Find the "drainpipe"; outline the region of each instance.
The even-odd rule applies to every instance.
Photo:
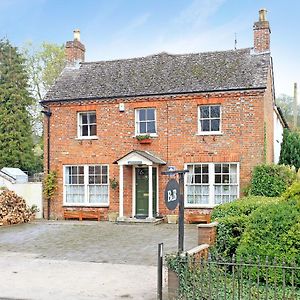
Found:
[[[50,170],[50,118],[52,114],[53,113],[49,110],[51,109],[49,107],[48,110],[44,110],[40,111],[47,117],[47,174],[49,174]],[[50,200],[48,197],[47,202],[47,218],[49,221],[50,217]]]

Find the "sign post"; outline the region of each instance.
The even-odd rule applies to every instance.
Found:
[[[171,179],[168,183],[165,190],[165,202],[168,209],[174,210],[179,202],[179,210],[178,233],[178,253],[182,253],[184,249],[184,174],[190,171],[188,170],[177,170],[173,169],[169,171],[162,172],[163,175],[174,175],[179,174],[179,184],[175,179]]]

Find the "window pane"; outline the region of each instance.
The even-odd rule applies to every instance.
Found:
[[[215,173],[221,173],[221,164],[215,164]]]
[[[96,125],[90,125],[90,134],[91,136],[95,136],[96,134]]]
[[[152,122],[148,122],[147,125],[147,133],[155,133],[156,132],[155,127],[155,122],[154,121]]]
[[[147,109],[147,120],[155,120],[155,115],[154,111],[156,110],[153,109]]]
[[[102,174],[103,174],[107,175],[108,173],[108,167],[106,166],[102,166]]]
[[[94,184],[95,183],[95,179],[93,175],[92,175],[90,176],[89,177],[89,184]]]
[[[201,165],[196,165],[195,168],[195,172],[194,170],[195,174],[201,174]]]
[[[108,180],[108,176],[104,175],[103,177],[102,175],[102,184],[107,184]]]
[[[138,133],[147,133],[146,128],[146,122],[141,122],[139,128],[140,128],[140,132]]]
[[[237,183],[237,175],[235,174],[230,174],[230,183]]]
[[[201,106],[200,109],[200,118],[209,118],[209,106]]]
[[[139,117],[139,121],[145,121],[146,119],[146,110],[145,109],[141,109],[138,111]]]
[[[220,116],[220,106],[211,106],[211,113],[210,117],[213,118],[219,118]]]
[[[101,173],[100,170],[101,170],[100,166],[96,166],[94,167],[95,169],[95,174],[99,175]]]
[[[88,122],[87,114],[86,113],[82,113],[81,116],[81,123],[83,124],[87,124]]]
[[[96,113],[90,113],[89,116],[89,123],[91,124],[92,123],[96,123]]]
[[[84,125],[80,128],[82,129],[81,135],[84,136],[88,136],[88,125]]]
[[[223,175],[222,182],[223,183],[229,183],[229,175]]]
[[[195,175],[195,183],[201,183],[201,175]]]
[[[209,183],[209,178],[208,174],[206,175],[202,175],[202,183]]]
[[[209,125],[209,120],[201,120],[200,124],[201,122],[201,130],[204,131],[209,131],[210,130]]]
[[[237,173],[237,164],[231,164],[230,167],[230,173],[235,174]]]
[[[84,184],[84,176],[82,175],[81,174],[78,178],[78,184]]]
[[[220,120],[218,119],[215,119],[211,120],[211,131],[220,131]]]
[[[208,165],[207,164],[203,164],[202,167],[202,172],[208,174],[209,173],[208,169]]]
[[[221,175],[215,175],[215,183],[221,183]]]
[[[229,173],[229,164],[223,164],[222,167],[222,172],[225,173]]]
[[[89,175],[94,174],[95,168],[94,166],[89,166],[89,174],[91,174]]]

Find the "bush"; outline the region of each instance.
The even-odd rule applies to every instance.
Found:
[[[268,257],[270,262],[276,257],[277,261],[291,263],[295,262],[298,266],[300,264],[300,210],[294,205],[292,205],[286,201],[280,201],[279,203],[275,203],[259,208],[252,213],[247,223],[247,226],[241,238],[239,246],[237,248],[237,256],[245,260],[249,260],[259,256],[263,259]],[[279,274],[274,274],[270,273],[269,276],[270,281],[274,281],[275,276],[282,276]],[[266,276],[262,272],[261,276]]]
[[[217,228],[217,237],[216,242],[212,251],[226,259],[230,259],[235,253],[240,241],[242,235],[247,225],[248,220],[250,214],[260,207],[267,205],[271,203],[277,203],[279,200],[279,198],[273,198],[252,196],[239,199],[233,202],[220,205],[215,208],[212,213],[212,219],[216,220],[220,223]]]
[[[281,195],[292,183],[296,178],[296,174],[290,167],[282,165],[259,165],[254,168],[253,176],[252,177],[250,193],[253,195],[259,196],[276,197]]]
[[[300,207],[300,181],[295,181],[286,191],[283,195],[283,197],[285,200],[291,204],[297,205],[299,209]]]
[[[241,198],[229,203],[222,204],[214,208],[212,212],[212,218],[214,221],[224,217],[242,215],[249,215],[255,210],[263,205],[265,205],[271,203],[276,203],[281,199],[279,198],[274,197],[252,196],[247,196],[249,197],[245,197]]]

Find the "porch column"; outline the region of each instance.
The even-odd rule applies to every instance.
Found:
[[[122,219],[124,218],[124,210],[123,206],[124,200],[123,201],[124,189],[123,172],[123,165],[119,165],[119,218]]]
[[[152,168],[153,170],[152,165],[149,165],[148,168],[149,184],[149,191],[148,196],[149,194],[148,212],[148,218],[151,219],[153,218],[153,183]]]

